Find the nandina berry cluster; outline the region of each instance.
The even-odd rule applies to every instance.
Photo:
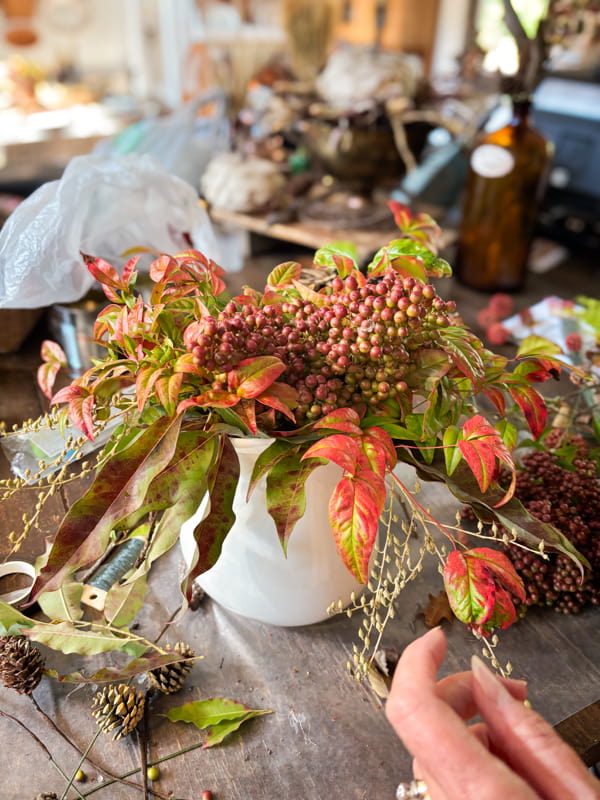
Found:
[[[527,594],[526,605],[549,606],[562,613],[577,613],[589,604],[600,605],[600,476],[596,463],[588,457],[586,445],[580,437],[571,437],[568,444],[576,449],[577,454],[569,469],[561,466],[557,453],[550,449],[533,452],[524,457],[518,469],[516,495],[528,510],[544,522],[551,523],[566,536],[591,565],[591,569],[585,571],[583,581],[578,567],[568,556],[550,553],[547,560],[514,544],[507,545],[506,550],[516,569],[524,581]],[[557,433],[545,439],[549,449],[561,435]]]
[[[287,369],[279,379],[297,390],[299,404],[294,413],[298,422],[315,420],[337,408],[352,407],[365,403],[374,408],[389,399],[398,399],[408,391],[412,350],[436,346],[441,330],[450,324],[456,305],[439,297],[433,286],[388,270],[381,278],[373,279],[361,285],[355,276],[334,279],[321,305],[295,296],[262,305],[230,301],[216,317],[204,316],[187,327],[184,337],[185,345],[194,357],[194,362],[213,391],[226,388],[227,373],[243,360],[255,356],[271,355],[280,359]]]

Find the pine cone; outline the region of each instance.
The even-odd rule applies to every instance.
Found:
[[[35,800],[58,800],[58,796],[53,792],[43,792],[37,795],[36,794]]]
[[[39,649],[23,636],[10,636],[0,636],[0,677],[6,687],[15,689],[20,694],[31,694],[39,683],[42,677],[45,661]]]
[[[154,688],[166,694],[176,693],[181,689],[185,681],[187,675],[192,668],[192,664],[188,662],[175,662],[155,669],[148,672],[148,677],[151,684]],[[190,658],[196,654],[185,642],[181,641],[175,644],[173,648],[167,645],[166,649],[175,651],[185,658]]]
[[[92,705],[93,715],[96,719],[98,725],[107,733],[115,729],[113,740],[120,739],[133,731],[142,718],[145,705],[145,695],[127,684],[106,686],[94,696]]]

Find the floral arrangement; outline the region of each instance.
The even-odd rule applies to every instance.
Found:
[[[361,583],[366,583],[389,487],[428,524],[447,536],[451,552],[445,554],[444,581],[455,615],[483,636],[516,620],[513,598],[524,600],[523,584],[501,549],[466,547],[455,533],[423,510],[393,469],[399,461],[410,464],[421,479],[440,481],[483,522],[504,526],[506,536],[534,549],[555,549],[581,566],[586,560],[554,526],[534,516],[514,497],[515,469],[511,455],[524,422],[535,439],[544,429],[547,409],[533,384],[561,371],[560,348],[534,335],[522,343],[513,361],[492,352],[462,323],[452,302],[443,300],[430,280],[450,274],[450,266],[435,252],[439,229],[427,214],[412,216],[404,206],[391,205],[402,235],[379,250],[365,270],[359,269],[353,246],[341,243],[317,251],[314,266],[335,270],[337,276],[318,291],[302,283],[299,263],[282,263],[272,271],[262,292],[247,287],[238,297],[228,298],[221,268],[198,251],[156,256],[149,270],[154,287],[147,302],[135,291],[137,255],[131,258],[120,275],[108,262],[89,256],[83,257],[111,303],[99,313],[93,334],[107,355],[56,393],[53,382],[66,359],[56,343],[44,342],[39,382],[55,408],[55,424],[72,421],[90,441],[110,422],[108,441],[99,452],[91,486],[66,514],[39,566],[29,603],[37,601],[50,617],[59,617],[70,648],[87,653],[69,632],[82,626],[80,574],[102,561],[108,548],[136,537],[144,539],[144,550],[125,586],[119,587],[119,621],[107,616],[108,630],[102,629],[104,650],[132,645],[127,626],[136,615],[151,564],[178,541],[180,528],[208,494],[210,510],[194,531],[198,557],[182,581],[183,597],[191,600],[194,578],[214,565],[233,521],[231,506],[240,468],[230,437],[247,435],[271,440],[254,465],[251,489],[262,476],[267,477],[266,502],[284,550],[304,507],[304,485],[309,473],[331,460],[344,470],[329,504],[329,521],[341,559]],[[25,631],[29,637],[56,647],[58,626],[38,623]],[[32,623],[13,608],[0,618],[5,627]],[[67,599],[68,614],[53,604],[57,594]],[[175,660],[175,655],[162,653],[157,659]]]

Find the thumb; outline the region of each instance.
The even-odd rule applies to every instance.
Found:
[[[558,735],[547,721],[510,694],[501,681],[477,656],[472,656],[473,694],[481,715],[486,724],[492,750],[503,757],[520,776],[542,796],[551,800],[600,800],[600,784],[595,780],[575,753]]]

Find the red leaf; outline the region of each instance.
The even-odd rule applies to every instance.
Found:
[[[538,438],[545,428],[547,417],[547,409],[544,401],[540,394],[531,386],[509,385],[509,392],[513,399],[521,408],[534,439]]]
[[[255,399],[267,407],[273,408],[279,411],[289,418],[293,422],[295,422],[295,418],[291,409],[298,405],[298,394],[296,390],[285,384],[275,382],[270,386],[268,391],[261,394]]]
[[[493,448],[489,445],[482,441],[470,442],[472,441],[458,440],[458,446],[462,454],[476,478],[482,492],[485,492],[491,483],[495,473],[495,456]]]
[[[506,411],[506,403],[504,395],[502,392],[494,387],[484,387],[483,392],[491,401],[495,406],[500,413],[500,414],[504,415]]]
[[[136,255],[129,259],[126,263],[123,268],[122,277],[122,282],[129,286],[134,280],[137,274],[135,271],[135,267],[139,261],[140,255]]]
[[[485,547],[473,548],[468,551],[469,556],[473,558],[478,558],[485,562],[486,566],[495,576],[497,581],[506,588],[522,602],[526,601],[526,595],[523,581],[517,573],[511,560],[501,551]]]
[[[360,452],[358,440],[343,434],[334,434],[317,441],[303,454],[303,459],[310,458],[324,458],[340,466],[344,471],[354,475],[357,469]]]
[[[136,394],[138,411],[142,411],[151,392],[155,383],[165,370],[165,367],[159,367],[149,366],[141,369],[138,373],[136,379]]]

